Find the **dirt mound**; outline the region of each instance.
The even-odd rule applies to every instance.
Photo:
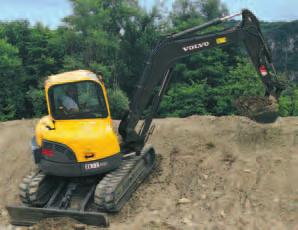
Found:
[[[258,124],[245,118],[233,116],[228,117],[195,116],[183,119],[159,119],[154,121],[156,128],[154,133],[149,142],[154,145],[159,156],[159,163],[157,168],[151,176],[146,180],[119,214],[110,215],[111,229],[127,229],[131,230],[148,229],[161,229],[165,230],[184,229],[287,229],[291,230],[298,226],[298,122],[298,118],[280,118],[273,124]],[[17,201],[18,181],[33,167],[30,152],[29,142],[32,134],[35,121],[15,121],[0,124],[1,177],[0,182],[0,208],[3,210],[5,204]],[[0,228],[7,223],[7,216],[4,211],[0,219]],[[54,229],[63,229],[58,224]],[[49,226],[49,223],[44,224],[39,226]]]
[[[68,230],[83,230],[85,229],[85,225],[83,225],[76,221],[72,219],[66,218],[56,218],[54,219],[47,219],[42,221],[31,228],[31,230],[51,230],[55,229]]]

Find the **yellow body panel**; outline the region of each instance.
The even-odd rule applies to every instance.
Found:
[[[61,143],[72,149],[76,156],[78,162],[84,162],[97,160],[112,156],[120,152],[120,148],[117,136],[112,127],[112,122],[109,109],[106,90],[103,83],[91,71],[79,70],[77,71],[69,72],[52,76],[49,77],[45,85],[45,91],[49,114],[49,115],[42,118],[38,123],[36,127],[36,140],[38,145],[41,146],[43,140],[51,141]],[[63,84],[73,82],[85,81],[88,80],[96,82],[102,89],[106,103],[108,112],[108,116],[105,118],[79,119],[73,120],[56,120],[54,125],[49,104],[48,90],[51,87],[58,84]],[[54,127],[54,130],[49,130],[46,126]],[[89,158],[91,154],[93,157]],[[88,158],[84,157],[88,155]]]

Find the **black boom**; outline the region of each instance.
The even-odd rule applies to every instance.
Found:
[[[208,49],[216,47],[220,47],[242,41],[245,46],[254,66],[261,77],[266,91],[266,96],[278,94],[279,88],[274,84],[276,77],[276,73],[273,65],[270,51],[261,32],[259,22],[253,13],[246,9],[242,11],[242,22],[234,27],[217,32],[197,36],[196,32],[200,31],[212,26],[222,23],[227,20],[240,14],[225,17],[216,19],[199,26],[188,29],[184,31],[173,34],[166,37],[158,43],[146,62],[146,66],[137,86],[129,111],[122,120],[119,127],[119,132],[122,137],[123,142],[122,147],[124,152],[134,151],[139,152],[143,147],[150,131],[151,122],[159,107],[160,102],[165,92],[171,77],[172,68],[177,60],[195,53]],[[135,129],[144,111],[147,108],[150,101],[152,101],[150,112],[145,119],[142,127],[138,133]],[[151,94],[157,86],[161,87],[156,95]]]

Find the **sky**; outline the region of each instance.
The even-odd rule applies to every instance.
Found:
[[[18,19],[28,19],[33,24],[40,21],[52,28],[57,27],[61,22],[62,18],[72,13],[72,8],[68,0],[0,0],[1,11],[0,14],[0,20],[8,21]],[[248,8],[254,12],[261,21],[285,21],[298,20],[298,0],[222,0],[228,7],[230,13],[237,13],[243,8]],[[145,6],[149,11],[154,3],[164,2],[170,10],[173,0],[139,0],[142,6]]]
[[[56,27],[61,23],[61,19],[66,16],[72,14],[72,7],[70,3],[66,0],[0,0],[0,20],[8,21],[18,19],[27,19],[33,24],[39,21],[43,23],[52,28]]]

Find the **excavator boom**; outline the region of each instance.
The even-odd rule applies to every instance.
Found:
[[[122,148],[127,152],[134,151],[138,152],[142,149],[150,133],[152,120],[158,110],[160,102],[165,92],[171,77],[171,71],[176,61],[182,58],[211,48],[220,47],[239,42],[243,42],[249,56],[255,68],[261,77],[266,91],[266,96],[280,94],[280,89],[274,83],[276,78],[276,74],[272,60],[270,51],[261,32],[259,22],[253,13],[246,9],[242,11],[242,22],[234,27],[211,33],[201,35],[197,35],[196,33],[212,26],[217,25],[241,14],[237,14],[216,19],[199,26],[194,27],[181,32],[169,35],[159,42],[151,54],[147,62],[142,76],[138,84],[129,110],[126,115],[122,120],[119,127],[119,132],[122,137],[123,143]],[[136,127],[142,116],[143,111],[147,108],[152,100],[151,109],[148,116],[144,120],[142,128],[137,133]],[[159,86],[159,91],[155,96],[151,93]]]

